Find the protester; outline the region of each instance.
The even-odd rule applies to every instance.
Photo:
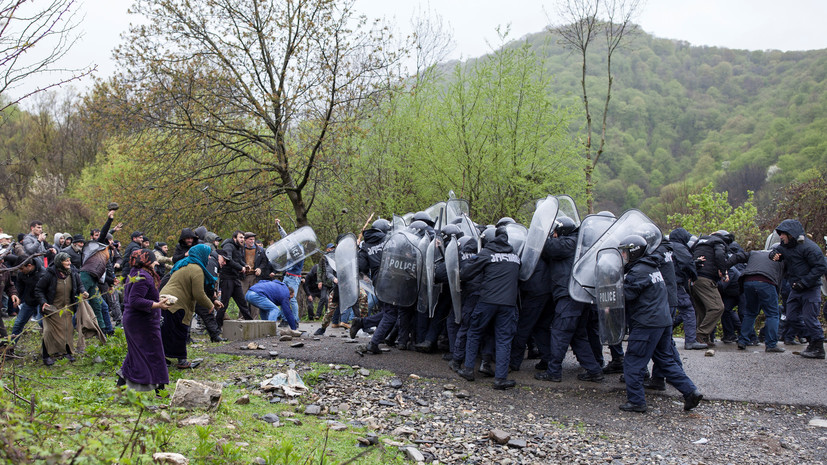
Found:
[[[70,257],[65,253],[61,252],[56,255],[54,263],[46,269],[38,282],[35,292],[43,317],[43,334],[42,349],[43,361],[46,366],[54,365],[56,357],[65,355],[69,361],[74,361],[73,350],[73,329],[72,316],[76,310],[77,300],[80,297],[87,299],[89,295],[83,285],[77,271],[72,269]]]

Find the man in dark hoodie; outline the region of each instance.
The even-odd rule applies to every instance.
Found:
[[[514,387],[516,383],[513,379],[507,379],[512,341],[516,331],[518,286],[520,259],[508,242],[508,235],[505,227],[496,228],[495,237],[487,243],[477,256],[462,263],[461,278],[467,280],[481,274],[481,285],[480,298],[471,315],[471,322],[467,336],[464,366],[457,374],[469,381],[474,381],[474,367],[483,335],[489,324],[493,324],[496,362],[494,389],[501,390]]]
[[[822,327],[818,319],[820,307],[820,282],[822,275],[827,274],[827,263],[821,249],[811,240],[807,238],[803,227],[798,220],[788,219],[781,222],[774,230],[779,234],[781,243],[770,256],[774,261],[783,260],[785,267],[785,276],[791,287],[791,291],[786,301],[787,321],[794,331],[807,337],[809,342],[808,348],[799,354],[804,358],[825,359],[824,336]]]
[[[122,274],[123,278],[128,278],[131,269],[130,260],[131,254],[136,250],[143,248],[143,233],[139,231],[134,231],[131,235],[131,242],[126,247],[123,253]]]
[[[188,252],[191,247],[198,244],[198,240],[197,236],[193,230],[189,228],[183,228],[179,237],[178,243],[177,243],[173,253],[173,263],[177,262],[186,257]]]
[[[623,256],[625,277],[623,290],[627,317],[630,327],[626,353],[624,359],[624,378],[626,386],[627,402],[620,406],[620,410],[644,413],[647,409],[643,385],[644,373],[649,361],[653,360],[668,383],[672,384],[684,397],[684,410],[691,410],[699,404],[703,397],[675,359],[673,343],[671,338],[672,320],[668,299],[668,293],[664,278],[659,270],[659,261],[655,256],[646,255],[647,241],[639,235],[630,235],[620,241],[618,248]]]
[[[669,233],[669,239],[672,245],[673,259],[675,270],[678,303],[676,321],[682,320],[684,329],[684,349],[689,350],[707,349],[707,344],[696,341],[696,330],[697,326],[695,310],[689,293],[691,284],[697,279],[697,273],[692,254],[688,245],[692,235],[683,228],[678,228]]]

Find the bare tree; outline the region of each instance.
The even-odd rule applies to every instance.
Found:
[[[246,0],[137,0],[131,11],[147,18],[146,25],[133,27],[115,56],[124,69],[120,79],[125,111],[138,115],[149,129],[142,135],[154,148],[147,159],[149,168],[158,173],[145,188],[164,192],[165,196],[188,196],[194,188],[205,193],[201,197],[217,215],[247,210],[252,203],[262,204],[286,195],[293,209],[298,227],[307,224],[307,213],[312,207],[320,168],[335,169],[337,161],[336,145],[362,118],[360,104],[387,85],[400,52],[388,46],[391,31],[385,26],[354,14],[350,0]],[[159,197],[155,208],[165,208],[164,199]]]
[[[551,28],[551,32],[558,34],[563,45],[578,54],[581,61],[581,95],[584,107],[587,133],[584,144],[586,192],[588,211],[593,214],[593,173],[605,149],[607,122],[613,82],[612,57],[616,51],[632,37],[638,28],[632,21],[642,6],[642,0],[557,0],[557,13],[563,24]],[[600,123],[599,140],[595,148],[592,140],[594,131],[593,112],[589,100],[590,90],[587,84],[587,69],[589,62],[588,49],[601,37],[605,40],[606,90]]]
[[[75,0],[0,0],[0,112],[28,97],[43,91],[89,75],[95,68],[91,66],[80,69],[61,69],[52,67],[69,51],[77,39],[74,30],[77,24],[75,20]],[[23,82],[44,74],[57,75],[50,83],[26,92],[19,96],[9,97],[8,91],[15,89]]]

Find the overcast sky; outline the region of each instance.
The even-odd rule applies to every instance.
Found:
[[[827,48],[827,35],[822,24],[827,16],[827,1],[819,0],[648,0],[636,22],[647,32],[658,37],[684,40],[694,45],[704,45],[753,50],[807,50]],[[410,18],[419,10],[430,11],[441,16],[452,32],[456,46],[450,58],[469,58],[487,53],[498,43],[495,29],[500,25],[510,25],[512,38],[517,38],[543,29],[553,17],[549,18],[551,1],[529,0],[446,0],[430,2],[415,0],[356,0],[356,8],[370,17],[383,17],[393,21],[403,33],[409,32]],[[81,22],[79,28],[83,35],[61,65],[67,68],[78,68],[91,64],[97,64],[97,77],[107,77],[115,71],[110,52],[131,23],[137,20],[126,13],[131,0],[79,0]],[[27,82],[27,87],[46,82]]]

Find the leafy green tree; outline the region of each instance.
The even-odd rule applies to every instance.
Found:
[[[708,234],[721,229],[726,230],[734,234],[737,241],[745,246],[750,242],[761,248],[767,235],[760,230],[757,224],[758,209],[752,203],[753,193],[748,191],[748,198],[743,205],[733,208],[729,202],[727,192],[714,192],[711,182],[697,194],[690,194],[687,201],[690,213],[678,213],[668,216],[668,226],[670,230],[678,227],[682,227],[697,235]]]

